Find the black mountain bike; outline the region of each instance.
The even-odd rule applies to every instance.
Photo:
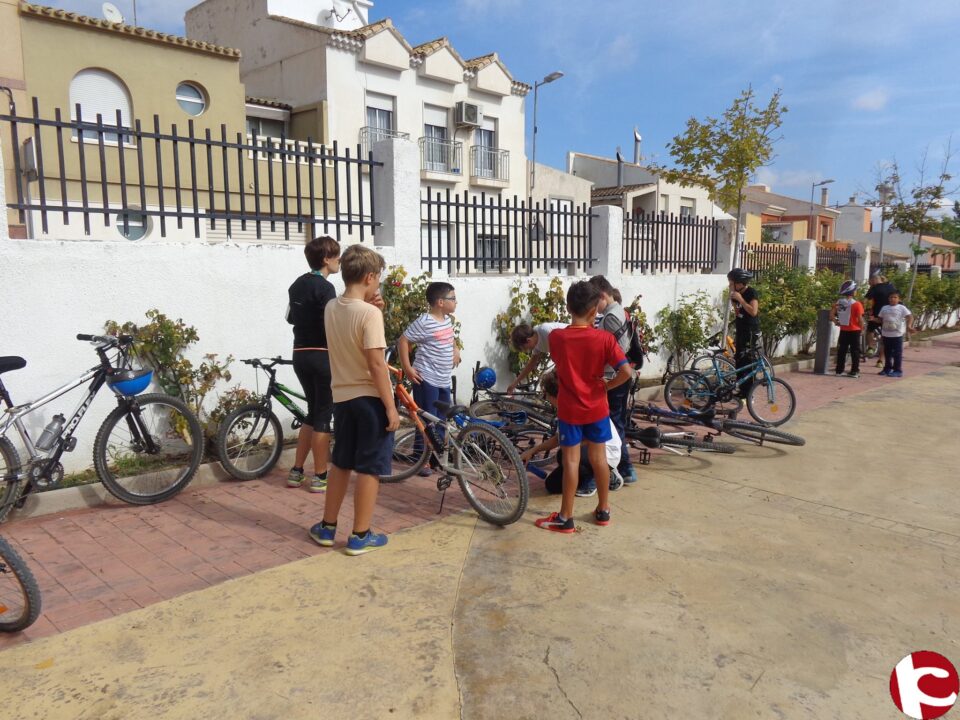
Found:
[[[39,616],[41,609],[41,595],[35,579],[22,558],[4,538],[0,536],[0,632],[18,632],[30,626]]]
[[[165,394],[140,394],[150,383],[153,371],[132,369],[130,353],[133,340],[130,336],[103,336],[79,334],[76,339],[93,344],[100,362],[74,380],[31,402],[15,406],[9,393],[0,379],[0,399],[7,407],[0,420],[0,521],[13,506],[21,507],[29,493],[57,487],[63,481],[64,469],[60,462],[63,453],[73,451],[77,445],[74,433],[102,386],[107,385],[115,396],[118,405],[104,420],[94,442],[93,457],[96,474],[108,491],[125,502],[140,505],[163,501],[181,491],[192,479],[201,462],[204,442],[200,422],[182,400]],[[88,393],[69,420],[56,414],[37,439],[31,438],[23,419],[43,406],[89,382]],[[0,374],[26,367],[26,360],[16,356],[0,357]],[[15,446],[6,436],[12,429],[17,432],[28,459],[23,464]]]
[[[275,399],[293,415],[292,430],[301,427],[306,418],[306,413],[290,396],[306,401],[304,395],[278,382],[276,376],[276,365],[292,365],[292,361],[276,357],[269,359],[249,359],[241,361],[268,374],[268,384],[266,392],[258,401],[243,405],[227,415],[220,424],[216,441],[216,447],[222,466],[232,476],[241,480],[251,480],[262,476],[271,470],[280,458],[284,444],[284,436],[280,420],[272,410],[272,399]]]

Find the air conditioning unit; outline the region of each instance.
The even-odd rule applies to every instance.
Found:
[[[479,127],[482,123],[483,115],[481,106],[463,101],[456,102],[455,111],[455,122],[457,126]]]

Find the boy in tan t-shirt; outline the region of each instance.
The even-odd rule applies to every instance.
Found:
[[[384,354],[386,346],[382,311],[370,302],[376,297],[385,263],[381,256],[367,247],[355,244],[342,253],[340,269],[346,288],[342,295],[326,304],[324,316],[332,379],[334,440],[323,519],[310,529],[310,535],[320,546],[334,546],[339,511],[348,488],[351,471],[357,474],[354,501],[354,525],[345,550],[348,555],[364,554],[387,544],[387,535],[372,533],[370,526],[379,488],[379,476],[390,474],[393,445],[393,433],[400,424]]]

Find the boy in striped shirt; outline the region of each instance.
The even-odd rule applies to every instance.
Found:
[[[404,374],[412,381],[414,399],[420,408],[437,416],[436,402],[451,403],[451,377],[453,369],[460,361],[460,354],[456,344],[451,316],[455,310],[457,301],[453,285],[445,282],[433,282],[428,285],[425,296],[430,310],[416,319],[405,330],[398,343],[398,350]],[[410,358],[410,348],[416,345],[416,355],[411,365]],[[428,476],[432,473],[427,467],[420,471],[420,476]],[[418,452],[423,439],[418,437],[416,441],[416,452]]]

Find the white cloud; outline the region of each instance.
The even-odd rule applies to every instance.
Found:
[[[858,95],[852,102],[852,108],[872,112],[876,112],[885,109],[890,99],[890,94],[885,88],[874,88]]]

